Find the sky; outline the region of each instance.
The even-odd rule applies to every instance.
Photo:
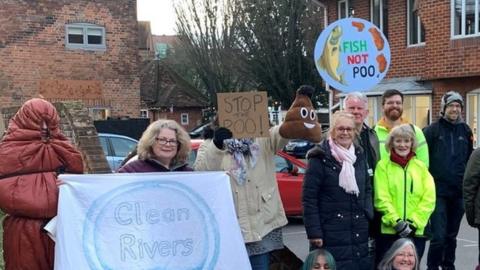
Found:
[[[174,0],[137,0],[137,16],[139,21],[150,21],[151,25],[152,34],[157,35],[174,35],[175,22],[176,18],[174,10],[172,4]]]

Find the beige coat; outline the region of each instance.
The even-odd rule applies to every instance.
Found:
[[[275,176],[275,167],[274,156],[277,151],[282,149],[288,141],[280,136],[278,131],[280,127],[276,126],[270,129],[270,137],[256,139],[260,149],[258,158],[254,168],[247,168],[247,180],[244,185],[239,185],[232,175],[230,181],[238,219],[245,243],[260,241],[267,234],[273,230],[288,224],[281,200]],[[218,149],[211,140],[206,140],[199,148],[194,166],[194,170],[199,171],[228,171],[232,162],[231,156],[224,150]]]

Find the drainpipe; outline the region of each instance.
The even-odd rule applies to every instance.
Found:
[[[329,123],[330,125],[332,115],[333,103],[333,92],[330,88],[328,83],[325,83],[325,89],[329,94]],[[323,9],[324,13],[324,22],[325,28],[327,27],[328,23],[328,10],[326,5],[319,0],[313,0],[312,2],[315,4],[319,7]]]

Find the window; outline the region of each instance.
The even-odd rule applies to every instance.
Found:
[[[72,49],[97,50],[106,50],[105,39],[105,28],[97,25],[85,23],[76,23],[72,24],[66,24],[66,35],[65,39],[66,47]]]
[[[404,95],[403,110],[402,117],[409,122],[414,124],[421,128],[425,127],[430,123],[431,99],[430,95]],[[369,126],[373,127],[383,116],[382,96],[368,96],[368,105],[369,113],[365,121]]]
[[[93,120],[106,120],[110,115],[110,110],[106,108],[90,108],[89,110],[90,116],[91,116]]]
[[[349,5],[348,0],[341,0],[339,1],[338,2],[338,18],[341,19],[349,17]]]
[[[388,29],[387,17],[388,18],[387,0],[371,0],[370,10],[371,18],[371,22],[380,28],[383,32],[386,37],[387,37]]]
[[[155,46],[155,53],[156,59],[163,59],[167,57],[168,51],[168,45],[164,43],[156,43]]]
[[[148,110],[144,109],[140,110],[140,118],[149,118]]]
[[[474,36],[479,35],[479,4],[480,0],[451,0],[451,33],[452,37],[459,37]]]
[[[181,116],[181,125],[187,125],[189,124],[189,120],[188,113],[182,113]]]
[[[423,25],[420,20],[419,16],[414,11],[414,2],[419,0],[407,0],[407,12],[408,16],[407,21],[407,44],[410,45],[420,45],[425,43],[425,31]]]

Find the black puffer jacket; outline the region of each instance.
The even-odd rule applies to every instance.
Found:
[[[331,154],[328,140],[324,140],[321,144],[317,146],[308,153],[308,167],[304,178],[303,193],[304,222],[308,239],[323,238],[323,247],[331,252],[337,263],[337,269],[354,270],[372,269],[371,260],[368,253],[368,229],[369,219],[373,218],[372,188],[367,174],[365,157],[360,147],[355,146],[355,152],[357,159],[354,165],[357,183],[360,193],[358,197],[347,193],[339,186],[339,174],[341,170],[341,165]]]
[[[433,123],[423,130],[428,146],[429,151],[430,165],[429,170],[434,179],[436,188],[437,196],[452,197],[462,197],[462,188],[463,178],[467,162],[473,150],[473,137],[472,132],[468,125],[462,121],[457,123],[451,123],[441,117],[438,121]]]

